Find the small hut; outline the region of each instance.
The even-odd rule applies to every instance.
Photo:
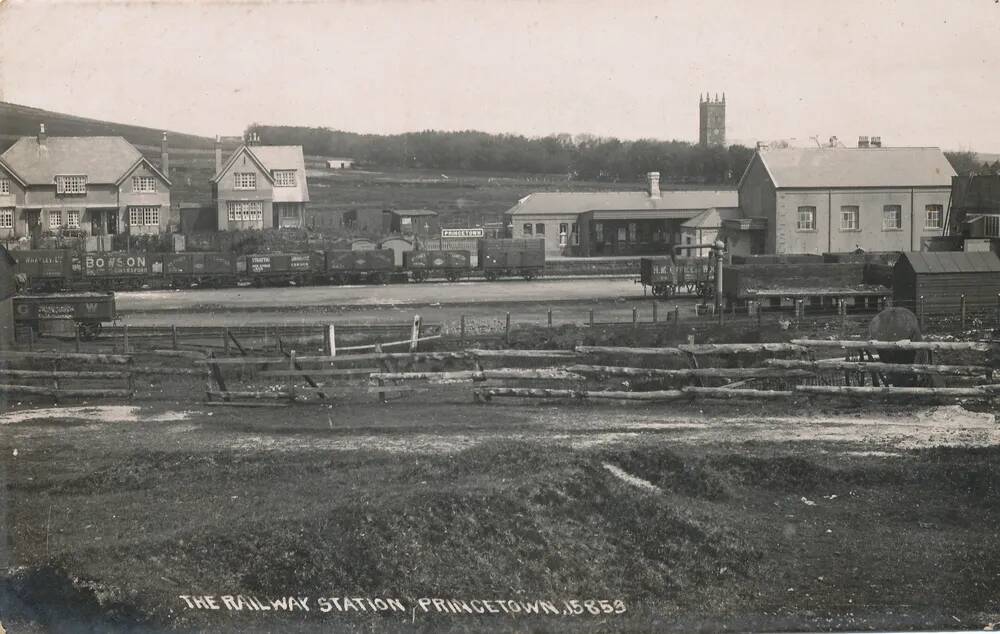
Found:
[[[963,294],[969,311],[995,307],[1000,289],[1000,260],[994,252],[904,252],[899,258],[893,270],[894,304],[919,311],[919,298],[923,297],[922,310],[926,313],[939,313],[958,312]]]

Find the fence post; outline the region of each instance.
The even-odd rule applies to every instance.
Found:
[[[924,296],[920,295],[918,299],[918,323],[922,331],[923,330],[924,324]]]
[[[385,361],[381,359],[378,360],[378,366],[383,373],[387,370],[387,365]],[[384,404],[387,402],[386,393],[383,391],[378,393],[379,402]],[[382,355],[382,347],[380,343],[376,343],[374,352],[378,355]],[[383,387],[385,384],[385,380],[380,377],[377,381],[379,387]]]
[[[53,401],[55,405],[59,405],[59,389],[60,389],[58,376],[57,375],[59,367],[59,360],[55,359],[53,362]]]
[[[75,329],[75,349],[77,353],[81,352],[81,345],[80,328],[78,325]]]
[[[175,351],[178,349],[178,343],[177,328],[176,324],[171,326],[172,343],[172,347]]]
[[[421,326],[421,317],[418,315],[414,315],[411,332],[411,337],[409,349],[411,353],[417,351],[419,337]]]
[[[675,305],[674,308],[674,319],[675,325],[680,323],[679,322],[679,306]]]
[[[464,349],[465,345],[466,327],[465,315],[464,314],[460,316],[460,347]]]
[[[962,294],[960,297],[960,310],[961,328],[964,330],[966,326],[966,295]]]
[[[637,326],[638,316],[638,312],[637,307],[633,306],[632,311],[632,326],[634,330]]]
[[[34,329],[30,324],[28,327],[28,350],[29,352],[33,351],[34,337]]]
[[[288,387],[288,396],[290,401],[295,401],[295,381],[296,377],[293,372],[296,370],[296,350],[290,350],[289,357],[289,375],[287,387]]]
[[[551,328],[553,324],[553,316],[552,309],[548,307],[547,314],[547,325]]]
[[[324,351],[327,356],[333,357],[336,355],[335,334],[335,325],[330,323],[325,330]]]
[[[222,333],[224,354],[228,356],[230,353],[230,345],[229,328],[224,326]]]
[[[653,323],[657,323],[657,304],[655,300],[654,299],[652,306],[652,321]]]
[[[129,352],[128,329],[128,325],[124,323],[123,330],[123,354],[128,354]]]
[[[129,395],[129,398],[131,401],[134,397],[135,391],[134,378],[134,358],[129,357],[127,365],[127,383]]]
[[[589,313],[589,327],[593,328],[594,326],[594,310],[590,308]],[[998,304],[1000,304],[1000,295],[998,295]]]
[[[511,313],[507,311],[505,319],[505,343],[508,348],[510,345],[510,340],[511,318]]]

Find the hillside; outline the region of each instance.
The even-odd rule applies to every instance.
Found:
[[[5,150],[20,136],[37,134],[40,123],[44,123],[48,134],[55,136],[121,136],[137,146],[159,146],[163,129],[123,124],[92,119],[4,102],[0,102],[0,151]],[[213,150],[215,139],[172,131],[167,131],[171,149],[194,149]]]

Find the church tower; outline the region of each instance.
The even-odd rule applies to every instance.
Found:
[[[726,105],[724,92],[720,101],[718,94],[713,98],[707,93],[699,98],[699,145],[709,147],[717,146],[725,148],[725,127]]]

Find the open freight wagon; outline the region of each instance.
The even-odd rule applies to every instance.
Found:
[[[666,298],[683,294],[692,294],[707,298],[713,295],[715,270],[713,258],[703,257],[665,257],[661,258],[641,258],[640,263],[640,280],[645,295],[648,286],[653,296]]]
[[[15,330],[19,337],[30,337],[42,335],[73,337],[78,332],[82,339],[93,339],[101,330],[104,323],[113,323],[117,318],[114,293],[101,293],[81,292],[79,293],[37,294],[20,295],[13,297],[13,306]]]

